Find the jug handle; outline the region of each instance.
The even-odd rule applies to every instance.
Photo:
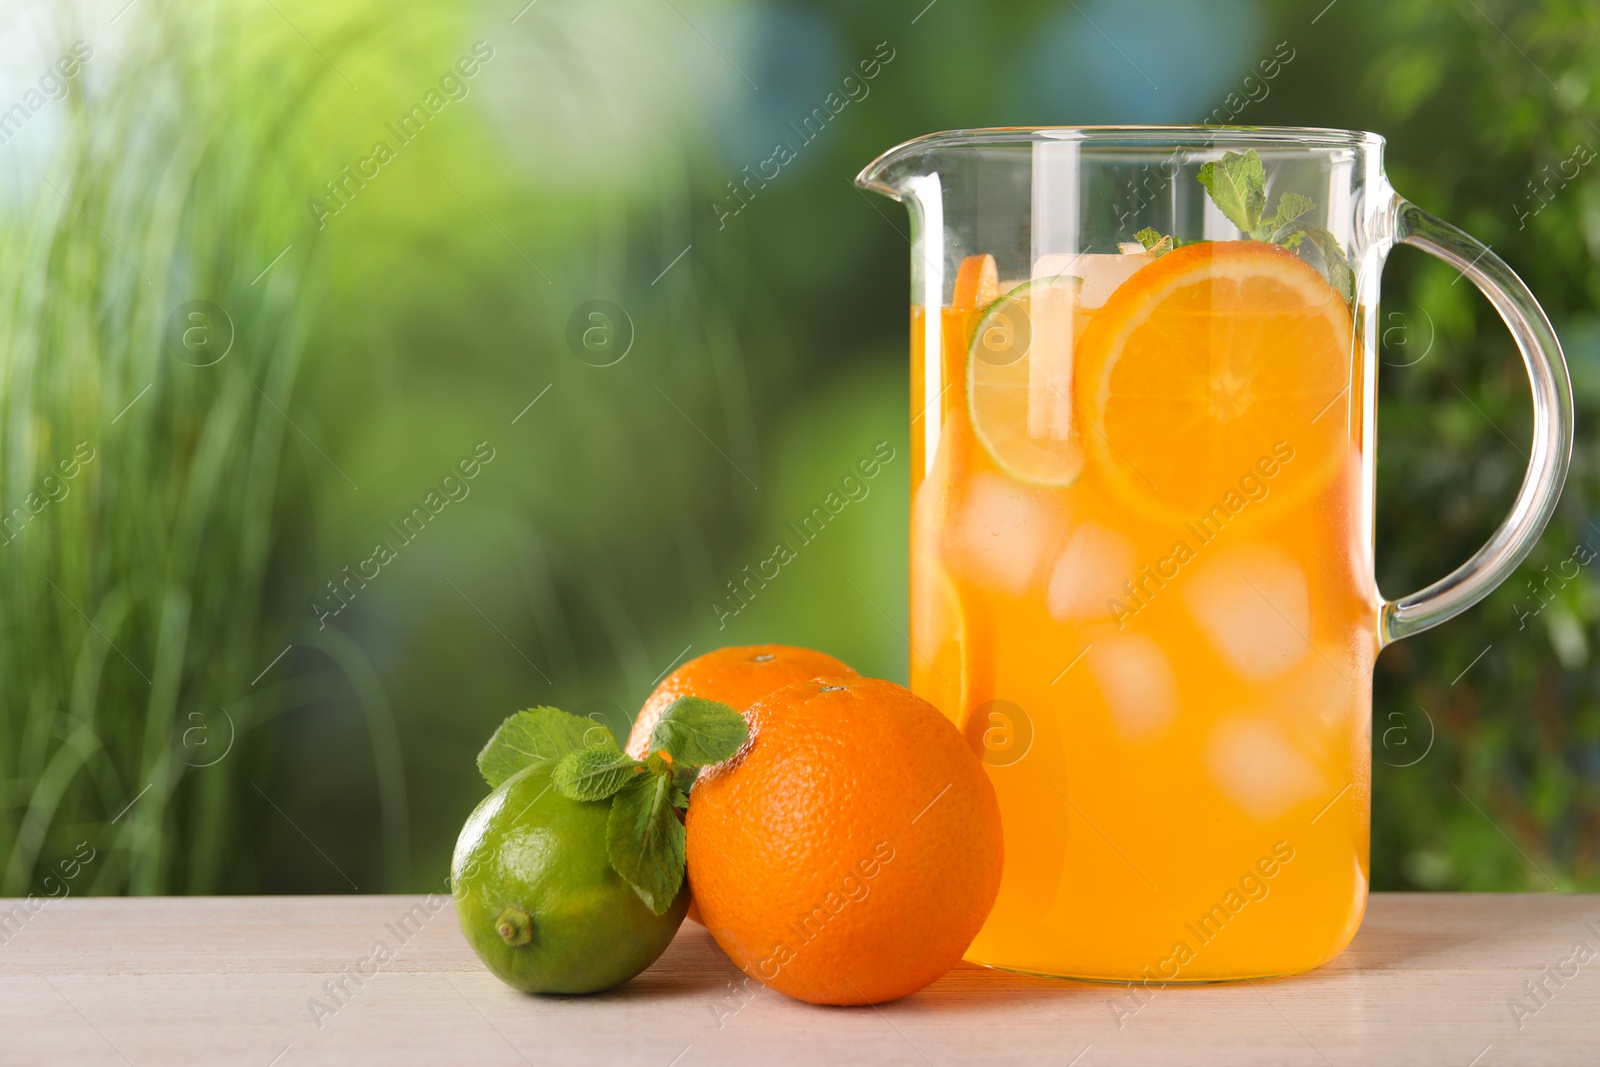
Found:
[[[1383,603],[1379,633],[1384,644],[1436,626],[1479,602],[1512,573],[1531,551],[1555,508],[1567,471],[1573,443],[1573,412],[1570,379],[1560,344],[1546,316],[1524,283],[1490,248],[1464,232],[1395,195],[1389,212],[1396,241],[1423,249],[1461,271],[1486,296],[1511,331],[1528,373],[1533,403],[1532,447],[1526,474],[1508,516],[1489,539],[1470,559],[1445,577],[1412,594]]]

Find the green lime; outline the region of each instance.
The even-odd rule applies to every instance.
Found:
[[[576,994],[607,990],[636,976],[660,956],[681,924],[691,899],[686,883],[665,915],[655,916],[610,864],[607,848],[607,823],[612,801],[573,801],[554,791],[548,771],[531,766],[504,781],[472,812],[458,839],[452,863],[452,887],[460,925],[467,939],[488,968],[509,985],[527,992]]]

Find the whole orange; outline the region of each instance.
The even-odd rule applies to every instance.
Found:
[[[955,726],[932,705],[892,682],[857,677],[832,677],[793,683],[750,708],[751,739],[736,757],[706,770],[694,788],[687,818],[688,875],[703,921],[725,952],[745,972],[786,995],[817,1004],[874,1004],[910,994],[938,978],[960,959],[986,918],[998,891],[1004,857],[1000,813],[989,777]]]
[[[674,670],[650,694],[633,724],[625,750],[637,760],[645,757],[653,728],[666,708],[682,696],[694,696],[726,703],[743,712],[757,701],[785,685],[821,676],[856,676],[854,669],[825,653],[799,647],[771,644],[726,647],[701,655]]]

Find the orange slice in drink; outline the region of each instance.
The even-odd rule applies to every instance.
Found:
[[[968,350],[966,376],[968,414],[975,434],[997,465],[1013,478],[1036,485],[1063,486],[1076,481],[1085,464],[1072,399],[1075,338],[1083,330],[1088,317],[1079,299],[1083,282],[1079,278],[1063,276],[1026,282],[986,307],[973,332]]]
[[[965,623],[958,589],[935,557],[923,556],[918,559],[913,578],[910,625],[910,681],[912,690],[937,707],[960,727],[965,713],[965,673],[964,669]]]
[[[952,297],[951,307],[962,310],[976,310],[982,308],[1000,295],[997,265],[992,255],[986,254],[966,257],[958,269]]]
[[[1287,250],[1258,241],[1201,242],[1170,252],[1129,278],[1094,316],[1077,343],[1077,387],[1085,423],[1080,433],[1097,469],[1123,500],[1167,520],[1195,519],[1219,505],[1234,511],[1264,493],[1300,495],[1324,484],[1348,453],[1348,400],[1352,369],[1353,324],[1349,305],[1314,269]]]

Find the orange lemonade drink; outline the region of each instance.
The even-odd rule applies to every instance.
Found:
[[[998,902],[967,955],[971,961],[1049,975],[1157,983],[1254,977],[1307,970],[1338,954],[1359,927],[1367,895],[1370,675],[1378,645],[1361,450],[1364,377],[1349,304],[1318,272],[1287,249],[1256,241],[1205,241],[1164,252],[1042,257],[1029,281],[1000,281],[991,256],[969,256],[958,275],[951,307],[913,309],[912,688],[951,717],[983,756],[1003,810],[1006,864]],[[925,352],[928,334],[942,337],[942,352]]]

